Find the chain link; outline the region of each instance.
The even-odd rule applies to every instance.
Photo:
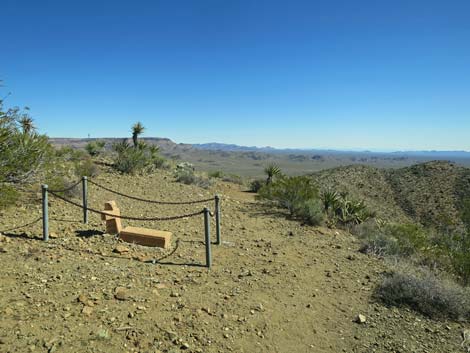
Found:
[[[49,192],[61,193],[69,191],[73,189],[82,182],[81,181],[80,179],[79,181],[75,183],[69,187],[64,189],[58,190],[50,190],[49,188]]]
[[[161,201],[145,199],[125,194],[122,193],[111,189],[101,185],[91,180],[88,180],[88,182],[100,188],[118,195],[124,197],[138,201],[157,204],[168,205],[185,205],[202,203],[212,201],[213,199],[214,198],[210,198],[202,200],[177,202],[173,201]]]
[[[117,215],[112,214],[97,210],[92,208],[86,207],[86,208],[79,204],[73,201],[67,199],[55,193],[56,192],[49,191],[52,195],[62,200],[67,203],[68,203],[80,208],[85,209],[94,213],[107,216],[111,216],[117,218],[129,220],[146,221],[167,221],[180,219],[184,218],[193,217],[204,213],[204,210],[188,214],[181,215],[177,216],[161,217],[146,218],[140,217],[136,217]]]
[[[19,229],[32,225],[42,220],[42,217],[40,217],[35,220],[29,223],[16,227],[4,230],[1,230],[0,233],[4,233]]]

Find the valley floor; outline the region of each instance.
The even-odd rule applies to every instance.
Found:
[[[213,247],[213,266],[211,270],[196,265],[204,263],[203,219],[198,217],[163,223],[138,222],[124,223],[172,231],[174,235],[172,249],[167,251],[122,243],[129,251],[121,253],[112,252],[118,243],[113,236],[102,234],[104,226],[98,215],[91,215],[89,225],[79,223],[82,211],[51,197],[50,204],[52,237],[48,243],[40,241],[41,228],[39,223],[24,231],[8,232],[0,237],[0,352],[326,352],[462,352],[460,333],[463,326],[459,323],[431,321],[406,309],[387,308],[372,300],[373,290],[386,269],[382,261],[358,252],[359,245],[354,237],[344,231],[304,226],[275,213],[270,213],[250,195],[232,184],[220,183],[206,190],[173,182],[171,175],[164,173],[149,177],[135,177],[103,174],[96,181],[125,193],[152,199],[191,200],[209,197],[217,192],[222,195],[222,245]],[[168,216],[199,210],[202,206],[158,206],[125,199],[90,185],[90,207],[101,209],[105,201],[115,199],[123,214],[142,217]],[[1,214],[0,231],[41,216],[39,204],[34,202],[26,207],[9,209]],[[359,313],[367,317],[364,324],[353,322]],[[152,259],[162,259],[154,265]]]

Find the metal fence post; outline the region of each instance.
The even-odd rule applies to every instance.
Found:
[[[208,208],[204,208],[204,215],[205,235],[206,256],[206,266],[210,269],[212,264],[211,255],[211,251],[210,230],[210,212]]]
[[[48,214],[48,185],[44,184],[43,186],[42,184],[42,199],[43,227],[43,239],[44,241],[48,241],[49,237],[49,233]]]
[[[82,178],[82,191],[83,211],[83,223],[87,224],[88,223],[88,219],[87,200],[87,178],[88,177],[84,176]]]
[[[219,195],[215,195],[215,207],[216,227],[216,244],[219,245],[221,244],[221,239],[220,220],[221,213],[220,210],[220,199]]]

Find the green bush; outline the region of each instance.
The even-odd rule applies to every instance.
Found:
[[[321,223],[324,217],[322,204],[318,197],[318,190],[316,186],[309,177],[301,176],[288,177],[282,176],[276,180],[269,183],[258,190],[257,198],[273,202],[279,207],[287,209],[291,217],[299,219],[311,225],[317,225]]]
[[[165,158],[161,156],[154,156],[153,159],[153,164],[156,169],[167,169],[165,170],[171,169],[171,165],[166,158]]]
[[[0,183],[11,183],[15,184],[31,182],[38,174],[49,157],[53,150],[46,136],[38,134],[35,130],[32,120],[26,112],[22,112],[19,108],[4,109],[3,102],[4,101],[0,100]]]
[[[362,242],[362,251],[368,253],[380,256],[386,256],[384,255],[395,256],[408,257],[417,253],[424,253],[431,248],[430,238],[424,228],[418,225],[412,224],[388,224],[380,226],[375,222],[366,222],[354,228],[353,232]]]
[[[226,175],[223,175],[222,177],[222,181],[228,182],[240,185],[243,185],[244,182],[241,176],[234,174],[230,174]]]
[[[317,199],[309,199],[309,200],[302,202],[296,211],[296,215],[302,220],[306,222],[307,224],[315,226],[322,224],[324,220],[325,214],[324,214],[321,200]]]
[[[207,188],[211,186],[212,184],[210,179],[196,174],[192,168],[186,167],[178,167],[175,172],[175,175],[176,181],[185,184],[189,185],[191,184],[199,186],[203,188]]]
[[[127,139],[125,139],[120,142],[113,144],[112,148],[116,154],[114,161],[114,168],[120,172],[130,174],[134,174],[138,172],[149,172],[155,168],[160,168],[167,167],[165,159],[158,154],[158,146],[148,145],[143,141],[137,141],[135,146],[131,146],[127,141]]]
[[[470,285],[470,233],[455,234],[447,234],[436,237],[435,240],[439,250],[439,255],[444,258],[441,262],[448,266],[448,270],[452,272],[459,277],[460,281],[466,285]]]
[[[92,141],[88,143],[85,147],[85,149],[91,157],[92,156],[97,156],[103,152],[105,145],[105,143],[106,142],[97,140],[98,141]]]
[[[80,198],[82,195],[82,188],[81,183],[72,188],[70,187],[78,181],[76,180],[71,180],[64,176],[60,175],[49,175],[45,181],[48,186],[49,190],[53,191],[55,190],[59,191],[58,194],[64,197],[69,198]],[[65,189],[67,191],[61,191]]]
[[[249,189],[250,192],[256,193],[265,185],[265,181],[264,180],[256,179],[252,181],[251,181]]]
[[[339,223],[343,225],[354,224],[360,224],[376,216],[373,212],[369,211],[364,201],[351,199],[348,195],[348,193],[340,193],[330,188],[322,192],[321,195],[324,211],[328,214],[330,221],[334,224]]]
[[[376,291],[377,298],[387,305],[394,306],[406,306],[432,318],[448,318],[456,320],[466,319],[470,319],[470,294],[468,289],[463,288],[452,282],[439,279],[428,270],[424,269],[407,269],[393,272],[380,284]]]
[[[84,158],[77,160],[74,164],[75,174],[77,177],[81,177],[85,176],[90,177],[94,177],[98,175],[99,171],[97,166],[93,161],[92,159],[88,157],[89,158]]]
[[[213,171],[208,173],[208,176],[212,178],[221,178],[225,175],[224,174],[222,171],[218,170],[219,171]]]
[[[309,200],[318,198],[318,189],[310,178],[303,176],[295,176],[293,177],[282,177],[259,190],[258,194],[258,198],[274,201],[276,203],[281,207],[287,209],[291,215],[294,215],[299,208],[302,207],[303,203]]]
[[[7,184],[0,184],[0,209],[2,209],[10,207],[15,205],[15,204],[18,200],[20,195],[18,191],[12,186]]]

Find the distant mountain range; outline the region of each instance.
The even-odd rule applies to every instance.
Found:
[[[248,146],[242,146],[234,144],[228,144],[212,142],[213,143],[196,144],[192,144],[192,147],[202,150],[221,151],[229,151],[254,152],[277,153],[313,153],[332,154],[330,153],[339,154],[372,154],[376,155],[391,154],[403,156],[424,157],[431,158],[434,156],[439,159],[444,158],[470,158],[470,152],[464,151],[438,151],[434,150],[428,151],[405,151],[383,152],[378,152],[363,150],[365,151],[355,151],[327,149],[302,149],[290,148],[280,149],[268,146],[264,147]]]

